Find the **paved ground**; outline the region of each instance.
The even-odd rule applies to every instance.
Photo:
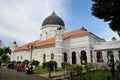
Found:
[[[52,79],[45,77],[33,74],[27,74],[24,72],[18,72],[15,70],[8,69],[5,67],[1,67],[0,70],[0,80],[52,80]]]

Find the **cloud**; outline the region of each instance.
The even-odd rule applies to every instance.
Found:
[[[15,40],[19,43],[20,42],[24,43],[37,39],[39,39],[40,29],[42,22],[43,21],[45,17],[49,16],[52,12],[53,10],[61,17],[65,19],[65,21],[69,20],[69,15],[68,15],[70,8],[71,0],[0,0],[0,39],[2,39],[5,44],[9,45],[13,42],[6,42],[6,36],[9,39],[13,39],[9,41]]]

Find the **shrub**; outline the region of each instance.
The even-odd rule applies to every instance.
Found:
[[[77,75],[80,75],[81,74],[83,69],[82,70],[82,66],[78,65],[76,65],[75,68]]]
[[[98,68],[98,64],[97,63],[93,63],[93,70],[99,69]]]
[[[84,66],[87,73],[88,71],[89,73],[90,69],[88,65],[87,65]]]
[[[17,64],[20,65],[21,63],[21,61],[17,61]]]
[[[37,60],[33,60],[32,63],[33,65],[38,66],[40,62]]]
[[[42,64],[42,68],[45,69],[46,67],[47,62],[43,62]]]
[[[83,70],[81,65],[73,64],[75,65],[70,65],[72,66],[68,67],[68,73],[70,74],[72,71],[72,75],[80,75],[82,73],[82,69]]]
[[[93,70],[93,66],[94,68],[93,63],[89,63],[87,64],[88,66],[90,71]]]
[[[62,62],[61,65],[64,70],[65,68],[66,67],[70,66],[70,64],[66,62]]]
[[[25,63],[27,66],[29,64],[29,60],[24,60],[23,63]]]
[[[54,67],[56,71],[57,66],[57,62],[55,61],[50,61],[46,63],[46,65],[50,70],[51,71],[55,70],[54,69]]]
[[[4,63],[8,62],[10,59],[8,55],[4,53],[4,55],[3,53],[1,57]]]

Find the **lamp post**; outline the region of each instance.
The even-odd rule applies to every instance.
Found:
[[[30,57],[30,64],[32,64],[32,52],[35,47],[36,49],[36,45],[31,43],[30,42],[27,46],[27,48],[31,49],[30,50],[30,54],[31,52]]]

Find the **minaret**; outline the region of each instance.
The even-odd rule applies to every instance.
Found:
[[[14,52],[17,50],[18,46],[15,40],[12,45],[12,51],[10,57],[11,55],[10,60],[10,61],[14,61],[15,60],[15,56]]]
[[[13,47],[13,51],[17,50],[18,47],[16,41],[14,41],[13,44],[12,49]]]
[[[57,63],[58,61],[58,66],[61,66],[62,59],[63,57],[63,53],[62,55],[63,51],[63,37],[64,31],[62,27],[58,27],[60,28],[57,28],[56,36],[55,37],[56,39],[55,44],[56,54],[54,55],[58,56],[56,58]]]

